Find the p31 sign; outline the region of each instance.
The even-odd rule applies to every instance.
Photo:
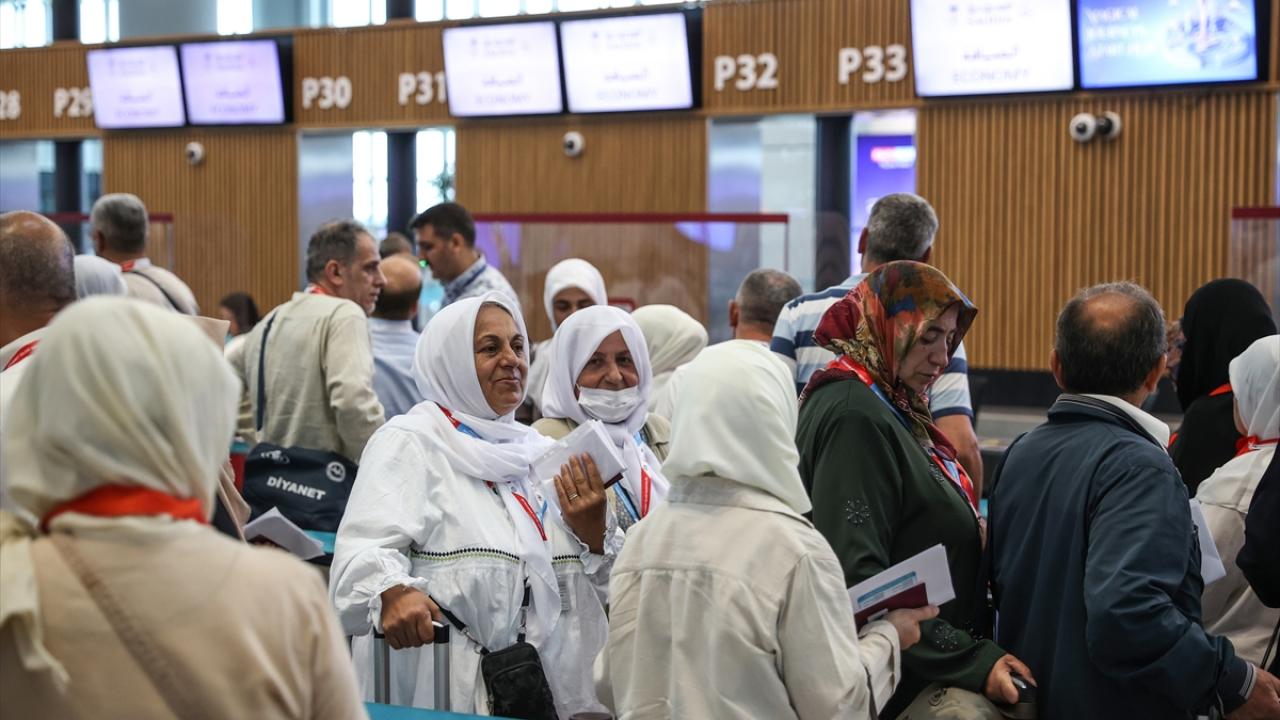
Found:
[[[400,73],[397,80],[398,88],[398,104],[405,107],[411,103],[421,106],[428,105],[433,102],[443,103],[447,101],[445,74],[442,70],[434,73],[426,72],[413,73],[409,72]]]
[[[899,82],[906,77],[908,68],[906,47],[900,44],[892,44],[887,46],[871,45],[860,49],[855,47],[846,47],[839,50],[837,58],[837,77],[840,85],[850,85],[855,76],[866,84],[874,84],[882,81]]]

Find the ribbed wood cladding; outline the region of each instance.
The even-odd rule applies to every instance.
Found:
[[[558,118],[539,120],[466,121],[457,125],[457,199],[475,212],[700,212],[705,209],[707,140],[706,121],[702,117],[679,114],[664,115]],[[583,133],[586,149],[577,159],[565,156],[562,146],[563,135],[571,129]]]
[[[55,113],[55,94],[58,89],[87,88],[89,84],[86,57],[87,47],[76,43],[61,43],[49,47],[0,51],[0,91],[8,92],[15,90],[20,94],[20,112],[16,119],[0,119],[0,139],[80,137],[98,134],[91,113],[79,118],[79,105],[73,110],[71,96],[63,96],[67,102],[60,116]],[[8,117],[11,112],[7,111],[2,114]]]
[[[439,124],[450,120],[447,103],[438,95],[435,74],[444,70],[441,24],[397,22],[383,26],[296,31],[294,35],[294,118],[297,125],[317,128],[346,127],[407,126]],[[313,99],[310,108],[304,107],[303,79],[308,77],[336,79],[343,76],[349,79],[352,93],[349,106],[322,108],[319,96]],[[406,105],[400,103],[400,77],[404,73],[425,73],[432,78],[424,83],[428,89],[416,86]],[[428,91],[431,99],[424,105],[417,104],[418,95],[426,101]]]
[[[918,122],[918,189],[937,209],[941,224],[934,257],[939,265],[983,310],[967,341],[970,365],[1014,369],[1046,369],[1058,309],[1078,288],[1105,281],[1133,279],[1150,289],[1175,319],[1190,293],[1202,283],[1226,273],[1231,207],[1269,205],[1274,199],[1277,102],[1274,92],[1173,93],[995,102],[930,104],[920,111]],[[1118,111],[1125,125],[1120,139],[1079,144],[1068,138],[1068,120],[1078,112]]]
[[[547,271],[562,259],[576,257],[589,261],[600,270],[611,298],[633,300],[637,306],[658,303],[675,305],[705,324],[708,320],[708,247],[687,237],[671,224],[619,224],[615,225],[502,223],[494,233],[499,257],[488,258],[497,263],[519,296],[530,337],[536,340],[548,339],[552,333],[542,296]]]
[[[252,294],[263,311],[287,299],[299,286],[297,168],[297,142],[294,132],[284,129],[193,131],[106,134],[103,144],[104,192],[131,192],[139,196],[151,211],[173,213],[174,271],[191,286],[204,314],[216,316],[218,301],[228,292],[242,290]],[[193,140],[205,144],[206,160],[194,168],[184,160],[184,147]]]
[[[704,12],[703,67],[702,71],[704,107],[712,113],[814,111],[882,107],[900,107],[915,100],[913,75],[909,69],[900,80],[869,83],[861,79],[867,64],[852,74],[847,85],[839,83],[839,51],[846,46],[863,50],[871,45],[883,48],[896,44],[906,48],[905,63],[910,66],[911,32],[908,1],[902,0],[777,0],[773,2],[721,2],[708,4]],[[716,56],[756,56],[768,52],[777,56],[777,89],[738,90],[730,79],[719,92],[715,86]]]

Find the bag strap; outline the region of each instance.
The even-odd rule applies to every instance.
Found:
[[[118,637],[146,675],[170,711],[178,718],[208,718],[204,708],[195,702],[195,697],[184,692],[191,684],[174,669],[178,666],[165,657],[165,653],[145,630],[145,625],[129,612],[105,583],[103,579],[87,562],[70,537],[62,532],[49,535],[51,541],[105,617]]]
[[[158,281],[137,269],[132,269],[125,272],[144,278],[154,286],[164,297],[174,310],[182,314],[187,314],[178,304],[174,299],[162,286]]]
[[[1272,652],[1276,647],[1277,642],[1280,637],[1280,619],[1278,619],[1276,626],[1272,633],[1261,663],[1258,668],[1266,670],[1271,663],[1272,656]]]
[[[273,311],[267,319],[260,347],[259,355],[256,420],[256,429],[260,434],[264,426],[266,398],[265,387],[265,352],[269,336],[277,311]]]
[[[467,625],[454,614],[433,598],[437,605],[448,622],[454,626],[467,638],[479,647],[482,655],[488,655],[490,650],[486,647],[468,631]],[[517,637],[517,643],[525,642],[526,635],[526,619],[531,597],[531,589],[527,577],[524,586],[523,597],[520,612],[520,627]]]

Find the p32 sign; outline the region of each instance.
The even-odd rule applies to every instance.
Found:
[[[731,86],[738,91],[743,92],[758,90],[774,90],[778,88],[778,78],[779,64],[777,56],[772,51],[758,54],[744,54],[736,56],[725,55],[717,56],[714,60],[714,90],[721,93]]]

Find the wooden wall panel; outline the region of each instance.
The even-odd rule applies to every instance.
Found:
[[[147,133],[108,133],[103,140],[103,192],[131,192],[138,195],[151,211],[173,213],[174,259],[172,269],[192,287],[203,313],[216,316],[218,302],[224,294],[240,290],[250,292],[264,311],[285,300],[299,287],[298,268],[297,141],[293,131],[282,129],[182,131]],[[184,158],[184,147],[194,139],[204,144],[207,158],[200,166],[189,166]]]
[[[57,88],[87,89],[89,84],[86,61],[86,47],[77,43],[60,43],[49,47],[0,51],[0,92],[18,91],[20,98],[20,112],[17,117],[0,119],[0,139],[78,137],[98,134],[91,113],[91,104],[69,103],[60,115],[55,114],[55,93]]]
[[[671,114],[640,117],[557,118],[541,120],[479,121],[461,123],[457,129],[457,199],[476,212],[700,212],[705,209],[707,149],[706,119],[696,116]],[[562,149],[562,136],[571,129],[583,133],[586,151],[578,158],[567,158]]]
[[[1275,196],[1276,96],[1273,92],[1249,91],[1217,94],[1174,93],[928,105],[919,112],[917,190],[934,204],[941,222],[935,253],[936,262],[971,296],[982,310],[968,341],[971,366],[1046,370],[1058,309],[1079,288],[1103,281],[1135,280],[1151,290],[1174,319],[1195,287],[1226,272],[1230,209],[1235,206],[1271,204]],[[1068,120],[1077,112],[1118,111],[1125,125],[1120,139],[1079,144],[1068,138]]]
[[[703,67],[702,71],[704,106],[711,113],[820,111],[857,108],[900,107],[915,101],[913,74],[909,71],[911,41],[909,3],[902,0],[778,0],[771,2],[725,2],[708,4],[704,12]],[[847,85],[839,83],[839,50],[848,47],[863,49],[869,46],[884,48],[898,44],[907,50],[902,60],[909,68],[897,81],[863,82],[861,69],[853,74]],[[768,51],[778,58],[777,88],[739,91],[731,80],[718,92],[715,85],[715,57],[757,56]]]
[[[433,75],[444,70],[441,34],[442,24],[397,23],[380,26],[299,31],[294,34],[294,117],[298,125],[317,128],[440,124],[450,120],[445,97],[436,92],[436,84],[431,82],[431,98],[427,105],[418,105],[412,97],[406,106],[399,102],[399,77],[401,73],[426,73]],[[350,105],[345,108],[321,108],[317,97],[310,108],[304,108],[303,79],[307,77],[334,77],[345,76],[351,81],[352,95]]]

